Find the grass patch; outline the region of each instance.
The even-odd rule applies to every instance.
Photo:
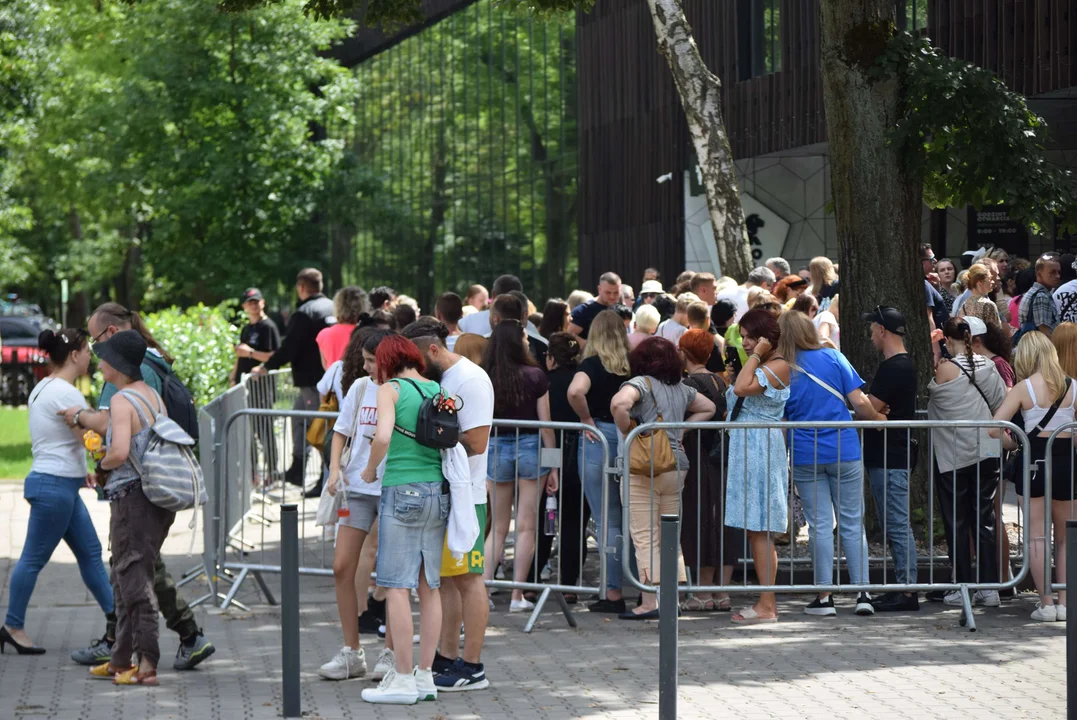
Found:
[[[28,410],[24,407],[20,408],[0,407],[0,482],[7,480],[21,481],[29,473],[32,461],[31,444],[28,423]]]

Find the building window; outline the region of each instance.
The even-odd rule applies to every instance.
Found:
[[[770,73],[780,71],[781,65],[780,0],[737,0],[738,50],[739,79],[744,80]]]
[[[912,35],[926,33],[928,26],[928,0],[896,0],[896,23],[899,29],[909,31]]]

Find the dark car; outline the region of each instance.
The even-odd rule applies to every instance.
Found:
[[[0,403],[10,405],[24,405],[36,383],[48,374],[48,359],[46,354],[38,348],[38,335],[45,329],[57,329],[56,323],[44,316],[0,315]]]

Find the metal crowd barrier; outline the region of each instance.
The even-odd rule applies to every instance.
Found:
[[[605,595],[608,554],[616,551],[620,538],[605,538],[607,523],[598,524],[599,574],[597,585],[587,585],[582,578],[587,535],[583,481],[567,485],[564,477],[576,469],[578,443],[587,441],[603,472],[601,507],[609,507],[610,478],[616,476],[607,439],[585,424],[494,420],[489,449],[493,464],[509,464],[513,482],[487,483],[490,524],[487,583],[490,588],[539,592],[524,631],[530,632],[552,592],[570,625],[576,625],[563,593]],[[268,423],[280,431],[282,446],[290,439],[285,427],[292,423],[305,423],[316,418],[336,419],[337,413],[239,407],[218,424],[211,457],[205,464],[215,473],[214,548],[208,567],[220,567],[232,585],[226,593],[217,595],[223,609],[236,602],[236,595],[248,576],[253,576],[270,603],[276,602],[264,580],[263,573],[281,573],[280,557],[275,548],[280,539],[276,528],[279,518],[264,511],[275,499],[296,503],[299,521],[299,574],[332,577],[334,532],[313,525],[318,499],[309,499],[285,489],[276,497],[273,485],[259,486],[252,479],[258,476],[251,462],[257,426]],[[521,507],[521,469],[518,452],[510,460],[503,456],[502,444],[515,446],[542,431],[554,434],[555,447],[542,449],[537,455],[542,468],[557,468],[561,476],[557,494],[557,524],[549,535],[540,520],[545,514],[546,493],[537,487],[530,519],[510,514],[499,541],[498,510],[504,503],[513,509]],[[492,551],[507,539],[509,521],[515,526],[512,545],[515,553],[529,547],[531,556],[524,569],[517,553],[513,566],[514,578],[501,580],[493,578],[502,553]],[[559,510],[566,506],[578,509],[570,518]],[[566,565],[576,568],[575,577],[565,577]],[[548,580],[541,579],[548,560],[550,573]],[[310,457],[304,435],[302,456]],[[556,563],[552,545],[557,542]],[[316,478],[323,476],[320,464]]]
[[[629,583],[643,592],[657,592],[656,575],[647,584],[634,574],[628,561],[632,544],[643,567],[655,568],[659,514],[678,514],[697,540],[695,571],[680,588],[682,593],[726,594],[767,592],[790,593],[922,592],[936,590],[961,593],[963,611],[962,624],[975,631],[972,592],[1014,589],[1029,573],[1029,522],[1024,522],[1017,573],[1006,580],[1008,558],[1000,558],[994,571],[980,559],[995,556],[1002,543],[997,535],[998,519],[994,517],[994,496],[1004,490],[1002,441],[986,437],[988,430],[1009,431],[1023,450],[1018,470],[1024,477],[1021,507],[1029,517],[1029,439],[1022,429],[1006,421],[875,421],[821,422],[725,422],[645,424],[632,429],[621,446],[628,449],[640,437],[653,448],[654,431],[695,433],[688,441],[696,486],[671,491],[670,477],[656,476],[652,457],[649,477],[630,474],[627,449],[620,452],[623,527],[630,528],[632,512],[651,521],[638,521],[636,533],[626,532],[623,537],[622,572]],[[866,510],[865,493],[869,484],[863,461],[847,464],[845,480],[828,481],[838,465],[792,465],[796,431],[811,433],[814,449],[822,432],[837,431],[837,457],[841,458],[841,430],[857,430],[863,459],[863,434],[870,432],[905,430],[906,438],[927,437],[920,447],[920,464],[927,468],[926,557],[917,552],[914,534],[905,553],[905,568],[927,562],[928,579],[901,583],[890,579],[891,558],[869,556],[863,522]],[[777,559],[773,584],[749,584],[750,550],[746,532],[738,542],[740,548],[727,549],[730,528],[751,525],[746,503],[740,519],[728,516],[727,484],[741,482],[741,496],[759,498],[758,476],[749,487],[749,474],[740,471],[752,462],[765,464],[764,473],[780,478],[790,517],[794,504],[794,486],[813,490],[814,496],[801,499],[808,519],[831,525],[819,533],[825,537],[836,529],[832,568],[822,571],[834,583],[797,581],[796,568],[812,562],[812,542],[807,557],[797,558],[796,524],[791,517],[771,518],[770,509],[778,507],[770,483],[763,492],[766,519],[754,531],[768,531],[775,537],[782,527],[789,536],[790,557]],[[939,471],[934,460],[935,434],[942,429],[975,433],[975,442],[986,451],[998,450],[998,457],[948,472]],[[758,431],[766,433],[766,455],[743,441],[740,462],[727,457],[730,432]],[[944,575],[936,571],[935,530],[936,513],[945,525],[950,568]],[[705,566],[700,561],[704,537],[718,536],[717,565]],[[842,560],[848,568],[850,554],[860,568],[852,573],[860,582],[842,581]],[[891,543],[888,512],[876,510],[886,543]],[[890,474],[883,472],[880,493],[884,506],[890,499]],[[716,571],[713,582],[692,582],[704,567]],[[917,464],[909,443],[904,464],[909,467],[910,481]],[[853,502],[841,503],[842,484],[855,492]],[[871,581],[871,567],[882,568],[882,582]],[[935,498],[940,488],[949,495],[949,508]],[[782,468],[773,474],[771,449],[781,461]],[[730,579],[738,564],[744,576],[739,584]],[[694,494],[695,507],[685,507],[683,497]],[[708,470],[711,450],[717,456],[717,467]],[[641,508],[640,489],[645,490],[647,507]],[[887,456],[888,433],[883,436],[883,456]],[[909,519],[916,508],[905,507]],[[825,562],[824,545],[819,560]],[[975,492],[970,508],[969,493]]]
[[[1055,465],[1054,449],[1056,440],[1064,442],[1068,441],[1068,477],[1064,478],[1068,481],[1069,511],[1067,521],[1077,520],[1077,503],[1073,502],[1074,492],[1077,487],[1077,477],[1075,477],[1074,463],[1077,458],[1077,450],[1072,439],[1068,437],[1059,437],[1064,433],[1074,434],[1077,430],[1077,422],[1070,422],[1061,425],[1054,430],[1046,440],[1044,456],[1042,463],[1045,480],[1045,492],[1043,500],[1043,535],[1032,535],[1033,551],[1037,546],[1039,541],[1043,540],[1043,576],[1049,584],[1050,591],[1066,591],[1068,579],[1064,582],[1055,581],[1066,568],[1060,563],[1056,569],[1056,574],[1052,575],[1053,559],[1056,545],[1061,546],[1066,542],[1066,523],[1058,523],[1056,528],[1053,516],[1053,498],[1049,505],[1046,499],[1052,496],[1052,489],[1055,473],[1059,470]],[[1066,547],[1069,554],[1077,550],[1073,547]],[[1030,514],[1029,526],[1035,525]],[[1055,543],[1048,541],[1054,536]],[[1071,560],[1067,554],[1067,561]]]

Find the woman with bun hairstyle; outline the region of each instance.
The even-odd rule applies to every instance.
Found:
[[[76,557],[83,580],[108,619],[114,621],[113,592],[102,559],[102,548],[87,509],[79,495],[79,489],[90,484],[81,429],[70,430],[60,412],[71,406],[88,407],[85,398],[74,386],[75,379],[87,374],[91,356],[85,331],[79,329],[64,329],[57,332],[46,330],[40,334],[38,344],[49,356],[52,372],[34,388],[29,397],[29,421],[33,462],[24,484],[24,497],[31,507],[26,537],[21,555],[11,574],[8,597],[9,603],[4,624],[0,629],[0,653],[9,645],[19,654],[43,654],[45,650],[34,645],[24,629],[26,610],[40,572],[61,540],[66,542]]]

